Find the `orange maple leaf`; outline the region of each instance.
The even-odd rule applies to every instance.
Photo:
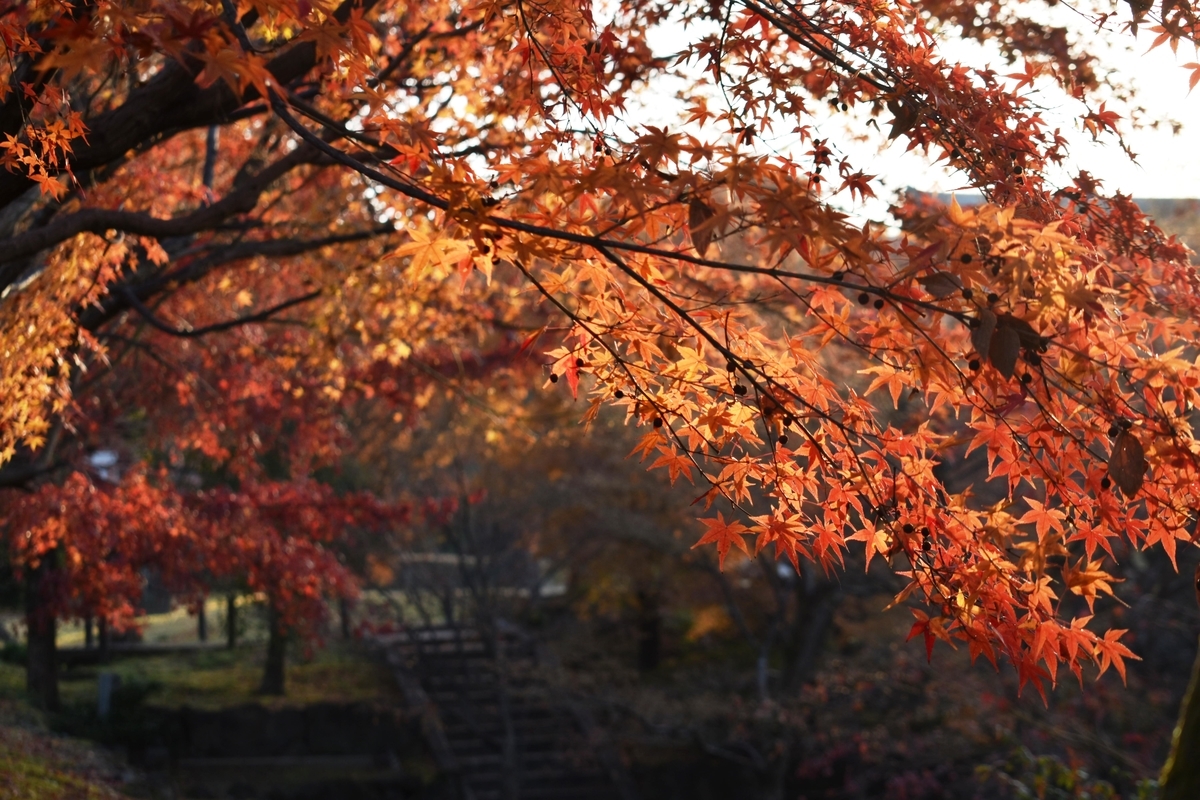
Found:
[[[731,546],[736,546],[749,557],[750,552],[743,535],[749,532],[749,528],[736,520],[727,522],[719,510],[717,517],[699,520],[707,526],[707,530],[699,540],[693,545],[693,549],[706,544],[716,544],[719,560],[719,568],[723,569],[724,561]]]

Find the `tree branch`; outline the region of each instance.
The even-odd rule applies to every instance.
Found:
[[[110,230],[160,239],[171,237],[188,236],[213,227],[229,217],[253,210],[263,192],[276,180],[299,165],[313,161],[314,150],[302,146],[267,167],[217,202],[176,218],[158,218],[146,213],[96,208],[88,208],[55,220],[46,226],[11,237],[4,242],[0,265],[0,288],[5,288],[18,279],[25,266],[22,260],[81,233],[89,232],[101,235]]]
[[[282,258],[301,255],[324,247],[363,241],[396,233],[396,229],[390,225],[376,228],[313,239],[285,239],[244,242],[223,247],[196,258],[180,268],[156,275],[146,280],[114,287],[102,301],[101,307],[91,307],[80,315],[80,325],[84,330],[95,331],[132,306],[127,300],[127,292],[142,302],[169,287],[179,287],[197,282],[219,268],[235,262],[262,256]]]
[[[762,267],[708,259],[687,253],[594,234],[572,232],[490,214],[480,219],[498,228],[585,246],[602,252],[606,249],[653,256],[673,261],[722,270],[747,273],[835,286],[866,293],[898,303],[947,315],[965,323],[970,316],[963,311],[893,293],[889,288],[863,284],[848,284],[830,276],[804,273],[772,267]],[[304,127],[288,109],[278,94],[272,93],[270,100],[273,110],[305,141],[337,163],[356,171],[363,176],[399,193],[442,211],[450,210],[451,205],[448,201],[421,188],[379,171],[332,145]]]
[[[11,461],[0,470],[0,488],[26,488],[30,482],[41,476],[55,471],[67,465],[67,461],[60,459],[45,462],[41,459],[35,459],[29,464],[17,464]]]
[[[256,88],[250,87],[241,95],[235,94],[225,82],[219,82],[204,90],[196,84],[193,66],[172,60],[144,85],[131,93],[124,103],[88,121],[88,140],[77,142],[69,160],[71,169],[77,175],[108,164],[148,141],[169,132],[176,132],[222,122],[242,106],[260,98]],[[303,76],[317,64],[317,46],[312,40],[295,44],[267,63],[266,68],[279,85],[286,85]],[[35,183],[28,177],[18,173],[0,172],[0,209],[6,206]],[[354,10],[369,11],[379,0],[344,0],[332,15],[338,24],[345,24]]]
[[[181,338],[194,338],[213,333],[227,330],[247,324],[270,321],[272,316],[286,309],[311,301],[322,293],[319,289],[285,301],[256,313],[195,329],[180,329],[172,327],[153,314],[129,289],[125,287],[124,294],[131,307],[135,310],[154,328],[164,333]]]

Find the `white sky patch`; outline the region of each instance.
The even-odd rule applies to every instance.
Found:
[[[1121,113],[1125,142],[1138,157],[1136,163],[1130,161],[1111,134],[1096,142],[1082,128],[1083,106],[1045,80],[1023,89],[1039,107],[1049,132],[1059,128],[1069,143],[1069,158],[1061,167],[1050,166],[1046,174],[1053,186],[1066,186],[1081,169],[1100,179],[1104,189],[1143,198],[1200,198],[1200,87],[1189,95],[1187,70],[1181,65],[1200,59],[1184,44],[1176,55],[1166,45],[1145,53],[1154,36],[1143,28],[1135,42],[1129,34],[1096,37],[1093,51],[1101,54],[1100,67],[1113,70],[1117,79],[1134,87],[1132,103],[1145,109],[1140,119],[1147,125],[1135,130],[1129,123],[1130,107],[1116,99],[1108,107]],[[800,121],[811,126],[816,137],[828,139],[836,154],[848,156],[855,167],[878,176],[878,199],[853,209],[859,215],[880,219],[897,191],[910,187],[933,192],[967,191],[965,176],[917,151],[906,151],[907,138],[886,142],[890,118],[886,113],[875,120],[884,133],[869,127],[866,107],[841,114],[813,101],[811,117]],[[686,79],[656,80],[624,118],[633,129],[652,124],[678,131],[684,106],[675,93],[692,88]],[[1023,63],[1008,64],[994,48],[956,39],[948,32],[941,48],[944,59],[977,67],[990,67],[1001,75],[1024,71]],[[664,25],[650,32],[649,39],[656,55],[664,56],[678,52],[702,33],[676,25]],[[791,132],[794,122],[761,134],[762,146],[784,153],[796,154],[799,136]],[[1178,136],[1167,123],[1151,128],[1150,121],[1170,119],[1182,124]],[[710,110],[722,108],[718,92],[710,87]],[[850,211],[849,197],[837,196],[832,201]]]

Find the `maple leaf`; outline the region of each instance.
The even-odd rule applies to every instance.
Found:
[[[1101,675],[1111,666],[1115,668],[1125,684],[1126,678],[1125,659],[1142,660],[1118,641],[1127,631],[1123,629],[1111,629],[1106,631],[1102,639],[1097,640],[1094,647],[1094,651],[1099,663],[1099,671]]]
[[[1057,599],[1057,595],[1051,587],[1052,579],[1046,575],[1024,586],[1024,591],[1029,595],[1029,602],[1031,606],[1049,614],[1053,614],[1053,601]]]
[[[1185,69],[1189,69],[1192,71],[1188,81],[1189,89],[1189,94],[1196,86],[1200,81],[1200,63],[1194,62],[1189,62],[1189,63],[1182,65]]]
[[[694,246],[701,257],[706,255],[713,237],[715,220],[715,211],[698,198],[693,198],[689,204],[688,228]]]
[[[1117,484],[1125,495],[1132,498],[1142,486],[1147,465],[1144,449],[1139,440],[1127,430],[1119,434],[1113,446],[1113,451],[1108,463],[1108,474]]]
[[[390,255],[391,258],[410,258],[409,269],[413,274],[415,279],[421,279],[433,265],[454,266],[461,258],[469,256],[471,248],[468,242],[439,238],[415,228],[408,231],[412,241],[395,249]]]
[[[786,556],[796,570],[800,570],[800,557],[812,557],[801,541],[804,528],[803,521],[795,516],[782,516],[773,514],[753,517],[755,525],[750,532],[755,534],[754,556],[757,557],[768,544],[773,544],[776,549],[776,558]]]
[[[1027,85],[1032,86],[1035,80],[1041,71],[1040,67],[1027,59],[1024,64],[1025,68],[1024,72],[1014,73],[1005,76],[1009,78],[1015,79],[1017,82],[1013,88],[1014,91],[1018,91]]]
[[[1052,530],[1060,535],[1064,529],[1062,523],[1067,515],[1058,509],[1048,507],[1041,502],[1033,498],[1027,498],[1026,503],[1031,507],[1019,520],[1020,524],[1034,523],[1039,539],[1044,541]]]
[[[1094,605],[1098,591],[1113,596],[1112,583],[1116,581],[1107,571],[1102,568],[1102,561],[1081,561],[1073,567],[1068,565],[1064,570],[1064,581],[1072,593],[1083,597],[1088,603],[1090,611],[1094,609]]]
[[[1096,111],[1091,111],[1083,117],[1085,129],[1092,134],[1093,139],[1097,139],[1105,130],[1117,131],[1116,123],[1121,119],[1121,115],[1114,111],[1106,110],[1106,102],[1102,102]]]
[[[706,518],[698,520],[706,526],[706,531],[697,542],[693,545],[693,549],[708,544],[715,544],[718,554],[719,568],[723,569],[725,559],[731,546],[735,546],[749,557],[750,553],[744,537],[749,530],[746,526],[736,520],[725,522],[722,512],[718,511],[717,518]]]
[[[1066,542],[1083,541],[1087,558],[1091,559],[1097,547],[1103,548],[1110,558],[1116,558],[1112,548],[1112,539],[1115,538],[1115,533],[1103,524],[1093,524],[1089,522],[1076,524],[1074,533],[1067,537]]]
[[[694,484],[692,472],[693,466],[690,459],[685,455],[669,450],[651,464],[650,469],[664,467],[668,469],[671,483],[674,484],[680,476],[685,477],[689,482]]]

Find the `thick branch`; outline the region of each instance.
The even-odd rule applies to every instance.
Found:
[[[69,163],[76,175],[104,166],[160,135],[222,122],[240,107],[259,98],[258,91],[251,86],[239,97],[222,81],[202,90],[195,82],[194,72],[187,66],[172,60],[143,86],[133,91],[124,103],[89,120],[87,141],[77,141]],[[317,64],[317,50],[314,41],[297,43],[270,61],[266,68],[280,85],[287,85],[309,72]],[[0,208],[7,206],[34,183],[27,176],[15,173],[0,172]],[[354,8],[369,10],[379,0],[345,0],[333,15],[338,23],[345,24]]]
[[[81,233],[87,232],[102,234],[109,230],[161,239],[170,237],[187,236],[209,229],[229,217],[250,211],[256,206],[261,195],[273,182],[301,164],[310,162],[314,154],[310,148],[300,147],[247,180],[219,201],[180,217],[164,219],[140,212],[130,212],[99,208],[90,208],[56,219],[50,224],[10,238],[4,243],[0,258],[0,288],[9,286],[18,278],[25,266],[22,260]]]
[[[315,290],[300,296],[287,300],[256,313],[195,329],[181,329],[172,327],[153,314],[132,292],[126,289],[125,296],[131,307],[135,310],[154,328],[170,335],[182,338],[194,338],[217,332],[228,330],[248,324],[269,321],[275,315],[289,308],[311,301],[321,294],[321,290]]]
[[[240,261],[263,256],[282,258],[297,256],[325,247],[364,241],[395,233],[395,228],[388,226],[313,239],[283,239],[245,242],[224,246],[194,259],[179,268],[135,282],[129,282],[110,291],[99,308],[93,306],[80,315],[80,327],[94,332],[128,309],[133,308],[127,297],[143,302],[171,287],[180,287],[199,281],[218,268]]]
[[[64,460],[52,460],[46,463],[41,459],[34,459],[27,463],[10,462],[0,469],[0,488],[25,488],[39,477],[55,471],[69,463]]]

